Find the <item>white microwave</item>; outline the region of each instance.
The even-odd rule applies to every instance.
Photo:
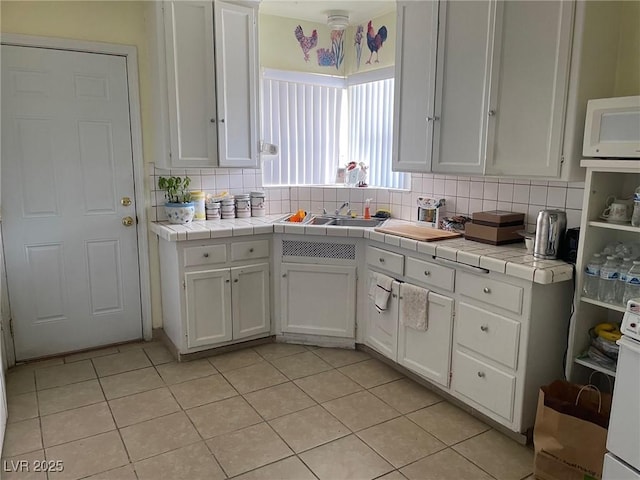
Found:
[[[585,126],[583,148],[583,156],[587,157],[610,158],[640,158],[640,96],[623,97],[588,100]]]

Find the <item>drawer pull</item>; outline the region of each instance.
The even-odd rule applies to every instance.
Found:
[[[483,291],[485,294],[489,294],[491,293],[491,289],[489,287],[485,287],[484,286]]]
[[[424,270],[424,275],[426,276],[430,276],[431,274],[431,272],[427,270],[425,272]]]
[[[397,295],[396,294],[392,294],[392,298],[397,298]]]
[[[381,263],[385,263],[385,259],[381,257],[379,259],[380,264]]]
[[[488,327],[487,325],[482,325],[481,324],[480,329],[483,332],[487,332],[489,328]]]
[[[480,371],[479,372],[478,370],[477,375],[479,378],[483,378],[485,377],[485,373]]]
[[[249,251],[249,253],[253,253],[254,252],[254,248],[250,248]]]
[[[202,255],[206,258],[208,258],[209,257],[209,253],[205,253]]]

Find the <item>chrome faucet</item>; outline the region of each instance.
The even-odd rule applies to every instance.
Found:
[[[340,213],[344,208],[348,208],[349,206],[349,201],[345,202],[337,209],[336,208],[335,215],[338,216],[342,214]],[[348,211],[350,211],[349,209]],[[348,216],[348,213],[347,214]]]

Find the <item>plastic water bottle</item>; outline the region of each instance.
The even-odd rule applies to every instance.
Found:
[[[600,278],[600,271],[603,264],[603,260],[601,254],[595,253],[585,267],[585,273],[583,285],[583,292],[584,296],[594,299],[598,297],[598,290]]]
[[[640,261],[634,261],[632,267],[628,272],[626,276],[626,280],[625,289],[623,297],[623,304],[626,305],[629,299],[640,298]]]
[[[606,261],[600,270],[600,279],[598,289],[598,300],[607,303],[615,303],[615,287],[619,274],[616,257],[611,255],[606,257]]]
[[[626,257],[622,259],[622,263],[619,268],[619,276],[615,286],[615,299],[616,303],[622,303],[626,284],[627,274],[631,268],[633,263],[630,257]]]
[[[634,195],[634,204],[632,216],[631,221],[631,225],[635,227],[640,227],[640,192],[636,192]]]

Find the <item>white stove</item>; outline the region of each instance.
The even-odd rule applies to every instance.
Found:
[[[603,480],[640,480],[640,299],[633,299],[628,302],[621,326],[623,337],[617,342],[620,347],[616,373],[616,377],[607,442],[607,448],[610,452],[605,455],[603,473]]]

